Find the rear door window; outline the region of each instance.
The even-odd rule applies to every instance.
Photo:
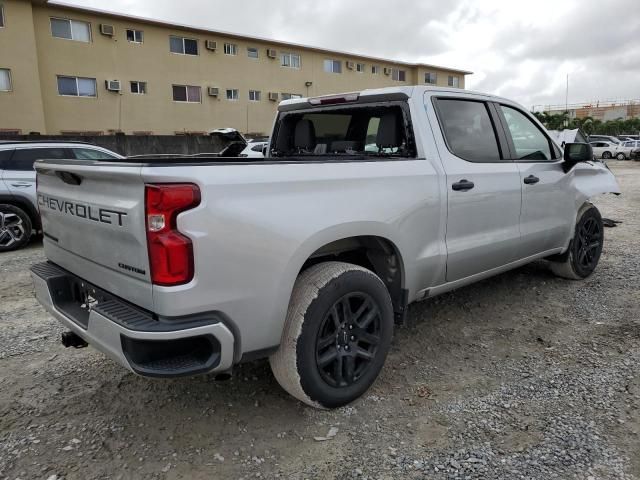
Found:
[[[449,150],[455,155],[463,159],[474,162],[501,162],[501,156],[495,129],[486,102],[456,99],[438,98],[437,103],[438,118]]]
[[[502,105],[500,107],[505,118],[515,149],[515,160],[541,160],[539,161],[552,160],[556,155],[554,151],[552,154],[551,143],[548,137],[525,115],[521,112],[513,108]]]
[[[7,163],[6,170],[25,171],[33,170],[34,162],[39,159],[64,159],[70,156],[65,148],[51,148],[46,147],[42,148],[17,149],[11,159]]]

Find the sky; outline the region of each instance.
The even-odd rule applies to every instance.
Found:
[[[528,107],[565,103],[567,74],[569,78],[569,103],[611,100],[640,99],[640,0],[485,0],[326,0],[311,2],[300,0],[108,0],[64,0],[65,3],[207,28],[410,62],[420,62],[474,71],[467,79],[467,88],[510,98]]]

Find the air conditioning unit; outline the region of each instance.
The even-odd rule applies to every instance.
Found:
[[[208,87],[208,95],[212,97],[218,97],[219,93],[219,88],[217,87]]]
[[[113,25],[105,24],[100,24],[100,33],[106,36],[114,36],[115,32],[114,26]]]
[[[346,64],[346,68],[352,70],[355,68],[355,63],[350,61],[347,61]]]
[[[392,71],[392,69],[390,68],[385,67],[384,70],[384,74],[387,75],[391,75]]]
[[[115,92],[120,92],[121,90],[121,82],[118,80],[105,80],[105,87],[108,91]]]
[[[269,100],[272,101],[278,101],[279,95],[277,92],[270,92],[269,95]]]
[[[275,49],[267,49],[267,57],[270,58],[274,59],[277,57],[277,53]]]
[[[208,50],[212,51],[216,51],[217,47],[217,42],[212,40],[206,40],[205,44],[205,48]]]

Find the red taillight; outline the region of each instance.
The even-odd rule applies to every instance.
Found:
[[[193,247],[190,239],[177,230],[177,217],[179,213],[195,207],[200,204],[200,191],[197,185],[191,184],[147,184],[145,188],[145,204],[147,239],[151,278],[154,284],[164,286],[173,286],[187,283],[192,280],[194,273]]]

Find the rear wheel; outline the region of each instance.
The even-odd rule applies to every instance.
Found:
[[[623,153],[621,152],[617,154],[616,157],[619,160],[626,160],[626,155]]]
[[[6,204],[0,204],[0,252],[15,250],[24,246],[30,239],[32,232],[32,224],[28,215],[21,209],[15,206]]]
[[[602,252],[604,239],[604,231],[602,219],[600,213],[596,207],[590,203],[586,203],[580,210],[578,214],[574,237],[571,242],[568,252],[564,255],[562,261],[551,262],[551,268],[554,274],[561,277],[570,279],[579,280],[586,278],[594,272],[600,258]]]
[[[612,156],[611,152],[607,151],[606,151],[602,153],[602,158],[607,159],[611,159],[612,157]]]
[[[373,384],[383,365],[390,346],[393,328],[393,308],[386,285],[372,272],[359,266],[337,262],[329,262],[316,265],[303,272],[296,280],[279,349],[270,359],[271,368],[278,382],[288,393],[311,406],[323,408],[335,408],[349,403],[361,396]]]

